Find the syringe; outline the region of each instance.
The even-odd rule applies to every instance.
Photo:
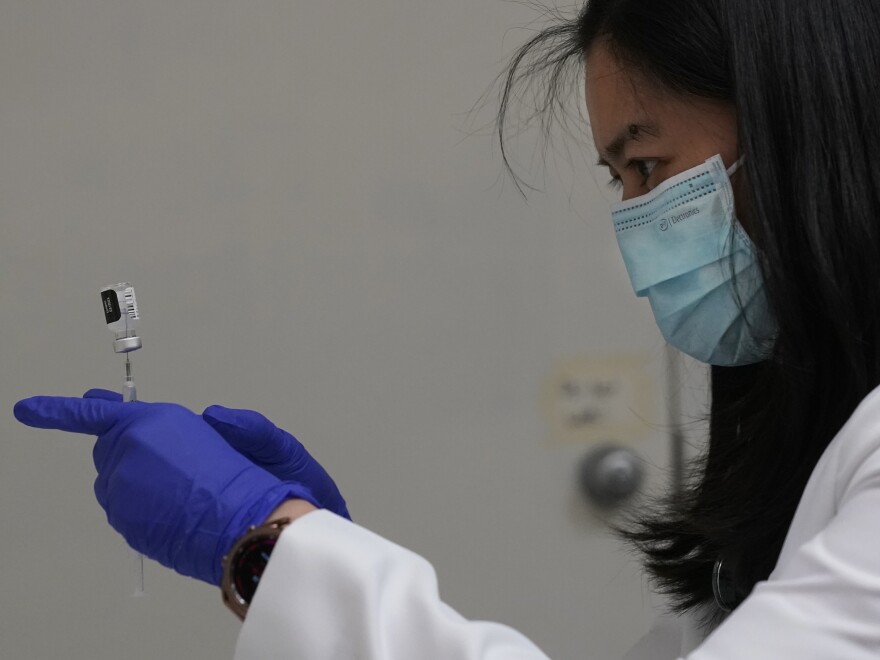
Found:
[[[124,402],[136,402],[137,398],[136,387],[133,381],[131,363],[130,358],[128,353],[126,353],[126,363],[125,361],[126,375],[122,393]]]
[[[142,347],[142,342],[135,329],[140,317],[134,290],[130,283],[125,282],[106,287],[101,292],[102,304],[108,329],[115,331],[114,352],[126,354],[125,371],[125,379],[122,389],[123,402],[137,402],[136,388],[133,380],[130,353]],[[135,559],[135,574],[136,580],[134,596],[144,595],[144,559],[142,554],[137,553]]]

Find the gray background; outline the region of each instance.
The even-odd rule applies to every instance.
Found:
[[[98,289],[123,278],[134,282],[141,306],[144,349],[134,355],[135,376],[143,399],[178,401],[198,410],[212,403],[257,408],[302,439],[338,482],[358,522],[428,557],[438,570],[443,598],[469,617],[502,621],[523,631],[555,658],[616,658],[645,631],[660,602],[649,593],[638,568],[577,493],[574,467],[590,446],[550,439],[538,400],[553,365],[574,357],[645,353],[654,375],[657,406],[644,419],[646,435],[635,443],[661,485],[668,458],[663,402],[664,348],[645,303],[633,297],[611,230],[604,171],[551,155],[540,192],[524,202],[503,177],[498,150],[485,126],[495,109],[494,96],[476,117],[468,114],[514,49],[528,38],[537,13],[522,4],[498,0],[244,1],[190,0],[4,0],[0,5],[0,303],[3,345],[0,351],[0,511],[3,596],[0,600],[0,656],[11,658],[230,658],[239,624],[221,605],[218,590],[147,563],[147,597],[134,599],[131,557],[92,496],[91,438],[22,428],[10,414],[15,400],[37,393],[76,395],[93,386],[119,388],[123,370],[100,312]],[[685,364],[694,411],[702,410],[701,368]],[[540,161],[529,133],[511,146],[522,163]]]

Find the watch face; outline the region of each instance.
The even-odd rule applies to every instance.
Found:
[[[253,597],[278,538],[257,538],[251,543],[242,547],[236,555],[232,566],[234,586],[235,590],[243,601],[248,604],[252,601]]]

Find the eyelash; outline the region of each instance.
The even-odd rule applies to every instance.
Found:
[[[627,162],[624,169],[636,169],[643,179],[642,185],[646,185],[647,181],[657,164],[657,161],[652,159],[634,159]],[[622,186],[622,182],[620,176],[614,176],[608,181],[608,186],[614,190],[619,190]],[[654,163],[650,170],[645,174],[642,169],[646,163]]]

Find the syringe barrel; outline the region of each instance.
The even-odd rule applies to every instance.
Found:
[[[130,402],[137,402],[137,394],[136,387],[132,381],[126,381],[123,386],[122,394],[123,396],[123,401],[127,403]]]

